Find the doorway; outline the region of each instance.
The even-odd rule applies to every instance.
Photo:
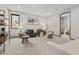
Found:
[[[60,14],[60,36],[67,39],[71,39],[71,12],[65,12],[67,13]]]

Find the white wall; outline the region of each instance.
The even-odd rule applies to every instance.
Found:
[[[74,9],[71,11],[71,34],[72,38],[78,38],[79,40],[79,7]]]
[[[39,25],[42,24],[46,24],[48,22],[45,20],[48,20],[44,17],[38,16],[25,13],[21,12],[17,12],[17,11],[10,10],[10,14],[13,13],[19,14],[20,16],[20,25],[23,26],[23,29],[21,30],[25,31],[27,29],[34,29],[35,32],[37,29],[43,28],[42,25]],[[36,24],[37,25],[28,25],[27,23],[28,17],[38,18],[37,19],[39,24]],[[18,36],[19,30],[20,29],[10,29],[10,37]]]
[[[48,31],[54,31],[54,34],[59,35],[60,31],[59,27],[60,29],[60,16],[58,15],[55,16],[52,16],[48,18]]]

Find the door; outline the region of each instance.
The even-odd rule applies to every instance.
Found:
[[[71,12],[67,12],[60,15],[60,36],[67,39],[71,39]]]

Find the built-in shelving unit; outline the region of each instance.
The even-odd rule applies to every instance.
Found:
[[[0,52],[5,52],[5,43],[6,38],[5,34],[6,36],[5,29],[5,10],[0,10],[0,46],[2,50],[0,50]]]
[[[9,34],[9,20],[8,15],[5,15],[5,10],[0,10],[0,47],[1,51],[0,49],[1,54],[3,52],[5,52],[5,47],[6,45],[5,43],[8,39],[10,43]]]

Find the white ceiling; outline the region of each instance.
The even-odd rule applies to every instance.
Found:
[[[62,4],[64,5],[60,4],[8,4],[6,5],[0,5],[1,7],[13,9],[15,10],[24,12],[36,15],[47,17],[56,13],[60,11],[62,11],[68,8],[71,8],[76,6],[78,5],[72,4]]]

